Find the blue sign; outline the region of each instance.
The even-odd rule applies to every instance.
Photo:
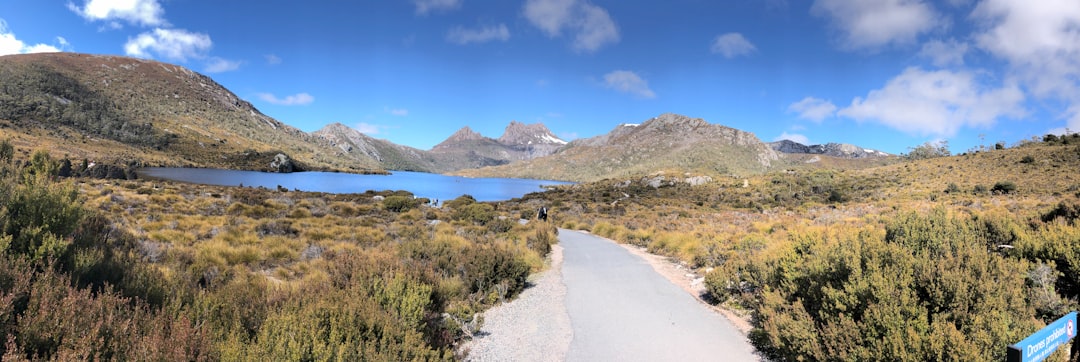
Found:
[[[1055,321],[1046,327],[1024,339],[1018,343],[1008,347],[1007,358],[1008,362],[1036,362],[1041,361],[1046,358],[1057,349],[1065,344],[1077,334],[1077,312],[1074,311]]]

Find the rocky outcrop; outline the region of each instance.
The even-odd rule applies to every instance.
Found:
[[[833,143],[829,143],[822,145],[804,145],[800,143],[789,140],[782,140],[768,143],[771,148],[778,152],[792,154],[804,154],[823,155],[841,158],[868,158],[887,157],[892,155],[881,151],[865,148],[849,144]]]
[[[373,158],[385,169],[399,171],[442,172],[450,170],[449,168],[441,168],[437,159],[429,152],[371,137],[353,128],[337,123],[333,123],[313,133],[317,137],[321,138],[340,150],[341,154],[357,158]]]
[[[542,123],[529,124],[525,124],[514,121],[512,121],[506,128],[503,134],[497,141],[505,145],[556,145],[560,146],[568,143],[557,137]]]
[[[270,169],[276,172],[281,173],[291,173],[297,171],[296,167],[291,159],[286,155],[282,153],[275,154],[273,161],[269,165]]]
[[[556,152],[564,146],[566,142],[553,135],[542,123],[527,125],[512,121],[499,139],[486,138],[468,127],[462,128],[447,139],[434,147],[431,152],[441,159],[451,161],[458,166],[453,169],[474,168],[507,164],[515,161],[528,160],[547,156]]]

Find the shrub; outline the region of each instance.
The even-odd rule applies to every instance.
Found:
[[[0,161],[5,162],[9,162],[13,160],[14,154],[14,148],[9,139],[4,139],[6,140],[0,141]]]
[[[958,193],[960,192],[960,188],[954,183],[949,183],[947,187],[944,191],[946,193],[952,194],[953,193]]]
[[[1016,184],[1010,181],[1003,181],[995,183],[995,184],[991,190],[993,192],[1003,194],[1011,194],[1017,190]]]
[[[838,203],[842,203],[846,201],[847,201],[847,197],[841,191],[834,189],[830,191],[828,199],[829,202]]]
[[[1030,164],[1035,162],[1035,160],[1033,156],[1027,155],[1023,157],[1020,162],[1026,164]]]
[[[64,254],[79,223],[85,214],[78,199],[77,189],[68,185],[54,184],[41,177],[13,187],[6,196],[6,200],[0,200],[0,250],[12,255],[22,256],[35,260],[42,260],[52,257],[59,257]]]
[[[399,212],[408,211],[420,205],[419,201],[411,197],[394,195],[386,197],[383,201],[383,205],[386,210],[394,212]]]
[[[477,203],[474,197],[466,194],[454,199],[443,202],[443,206],[452,209],[456,209],[470,204]]]
[[[492,221],[495,217],[494,207],[488,204],[477,203],[473,203],[462,207],[455,208],[452,217],[455,220],[460,220],[470,222],[477,225],[485,225]]]
[[[979,195],[988,193],[989,191],[986,187],[986,186],[980,184],[974,186],[973,191],[974,194]]]
[[[1076,222],[1076,220],[1080,219],[1080,202],[1073,200],[1062,201],[1052,210],[1041,217],[1042,221],[1047,222],[1051,222],[1058,218],[1062,218],[1066,222],[1071,224]]]

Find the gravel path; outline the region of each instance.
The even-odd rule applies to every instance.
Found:
[[[480,337],[463,347],[470,350],[467,361],[754,361],[760,360],[744,335],[728,320],[657,272],[650,262],[610,241],[580,232],[560,229],[560,242],[551,253],[551,268],[533,277],[533,286],[527,289],[516,299],[486,311]]]
[[[484,323],[481,329],[481,336],[464,347],[470,350],[466,361],[564,361],[573,336],[570,320],[565,307],[566,288],[562,280],[563,246],[555,244],[550,254],[550,268],[532,277],[533,286],[528,288],[512,301],[492,308],[484,313]]]

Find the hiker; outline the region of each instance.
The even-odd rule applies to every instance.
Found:
[[[538,209],[537,216],[538,219],[543,221],[547,221],[548,213],[546,207],[542,206]]]

